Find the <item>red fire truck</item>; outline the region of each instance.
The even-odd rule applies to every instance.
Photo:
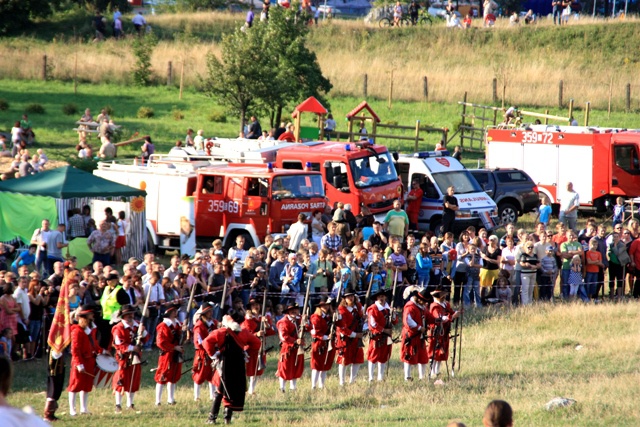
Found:
[[[488,168],[513,167],[526,171],[537,185],[541,194],[545,194],[552,204],[557,202],[568,182],[572,182],[575,190],[580,196],[580,202],[582,206],[603,210],[618,196],[635,197],[640,195],[640,164],[639,160],[640,136],[639,131],[628,131],[623,129],[564,126],[531,125],[524,129],[488,129],[486,135],[486,163]]]
[[[166,159],[145,166],[113,163],[100,163],[94,174],[110,180],[135,187],[144,186],[147,192],[146,205],[147,228],[149,245],[169,249],[180,247],[181,232],[185,234],[185,229],[194,228],[197,239],[202,240],[209,246],[212,238],[221,237],[226,248],[232,246],[238,235],[244,235],[246,247],[256,246],[263,242],[266,234],[283,232],[296,220],[300,212],[309,214],[316,209],[323,209],[325,204],[325,193],[321,174],[317,171],[289,170],[274,167],[270,164],[244,164],[225,163],[210,165],[208,161],[170,161]]]
[[[235,139],[218,139],[208,141],[206,153],[187,149],[171,151],[168,156],[182,156],[192,158],[199,156],[214,163],[219,162],[272,162],[275,166],[286,169],[302,170],[308,166],[312,170],[321,172],[325,182],[325,190],[329,205],[339,201],[351,204],[354,215],[360,214],[362,206],[366,206],[372,214],[384,214],[392,208],[393,200],[403,195],[402,184],[393,165],[393,160],[387,148],[383,146],[364,141],[350,143],[317,141],[298,143],[289,143],[280,141]]]

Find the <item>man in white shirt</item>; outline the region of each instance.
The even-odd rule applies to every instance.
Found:
[[[18,285],[15,290],[13,296],[18,304],[20,304],[22,311],[21,317],[25,325],[28,325],[29,321],[30,309],[29,299],[27,291],[28,287],[29,279],[27,276],[22,276],[18,278]]]
[[[146,25],[146,21],[144,17],[143,16],[141,11],[139,11],[137,15],[136,15],[132,18],[132,22],[139,36],[140,34],[141,36],[143,30]]]
[[[572,182],[568,182],[566,192],[561,194],[560,203],[559,221],[565,224],[566,228],[574,231],[576,228],[578,209],[580,205],[578,193],[574,191]]]
[[[241,271],[244,265],[244,261],[248,254],[248,251],[244,250],[245,239],[243,235],[239,235],[236,239],[236,246],[229,249],[228,255],[228,259],[232,261],[233,267],[234,275],[238,283],[240,283]]]
[[[153,343],[155,340],[155,333],[159,317],[160,305],[165,303],[165,296],[161,282],[161,276],[159,272],[151,272],[148,283],[144,284],[143,287],[145,298],[149,295],[149,301],[148,314],[144,319],[144,324],[145,328],[151,335],[150,339],[146,343],[143,348],[144,351],[151,351]]]
[[[299,248],[300,244],[303,239],[307,238],[308,232],[308,225],[303,222],[306,220],[306,215],[301,212],[298,216],[298,221],[291,225],[287,233],[290,239],[289,247],[289,251],[293,252],[297,252]]]
[[[51,273],[48,269],[47,262],[47,245],[49,237],[51,233],[50,227],[50,223],[48,219],[42,219],[41,228],[36,229],[33,234],[30,243],[38,245],[36,255],[36,271],[40,272],[43,277],[47,276]]]

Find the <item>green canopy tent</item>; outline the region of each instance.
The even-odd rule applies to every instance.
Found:
[[[130,232],[125,250],[126,256],[143,257],[146,235],[144,201],[145,191],[110,181],[70,166],[65,166],[26,177],[0,182],[0,241],[11,241],[17,238],[25,243],[29,242],[34,230],[40,227],[43,218],[49,219],[53,227],[60,223],[68,223],[67,213],[69,209],[90,205],[92,200],[109,201],[120,206],[125,202],[129,208]],[[77,243],[72,245],[80,250],[83,245]]]

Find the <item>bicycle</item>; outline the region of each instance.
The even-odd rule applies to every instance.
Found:
[[[387,8],[385,11],[385,15],[378,20],[379,27],[383,28],[387,27],[394,26],[394,19],[392,10]],[[399,24],[400,27],[410,26],[411,22],[407,16],[404,12],[400,19]]]
[[[433,23],[433,19],[431,15],[425,10],[420,9],[419,16],[417,21],[417,25],[425,26],[426,25],[432,25]]]

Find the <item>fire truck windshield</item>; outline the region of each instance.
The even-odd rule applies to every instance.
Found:
[[[274,177],[272,181],[272,196],[279,198],[294,198],[299,199],[319,197],[323,197],[325,196],[323,183],[321,175],[307,175],[302,174],[298,175],[284,175]]]
[[[467,169],[457,171],[434,173],[433,176],[438,186],[444,194],[449,186],[454,186],[456,194],[463,194],[474,193],[483,191],[480,187],[476,180]]]
[[[392,160],[390,154],[388,152],[376,155],[349,160],[350,165],[354,182],[356,187],[361,188],[373,187],[383,185],[392,182],[397,181],[398,177]]]

